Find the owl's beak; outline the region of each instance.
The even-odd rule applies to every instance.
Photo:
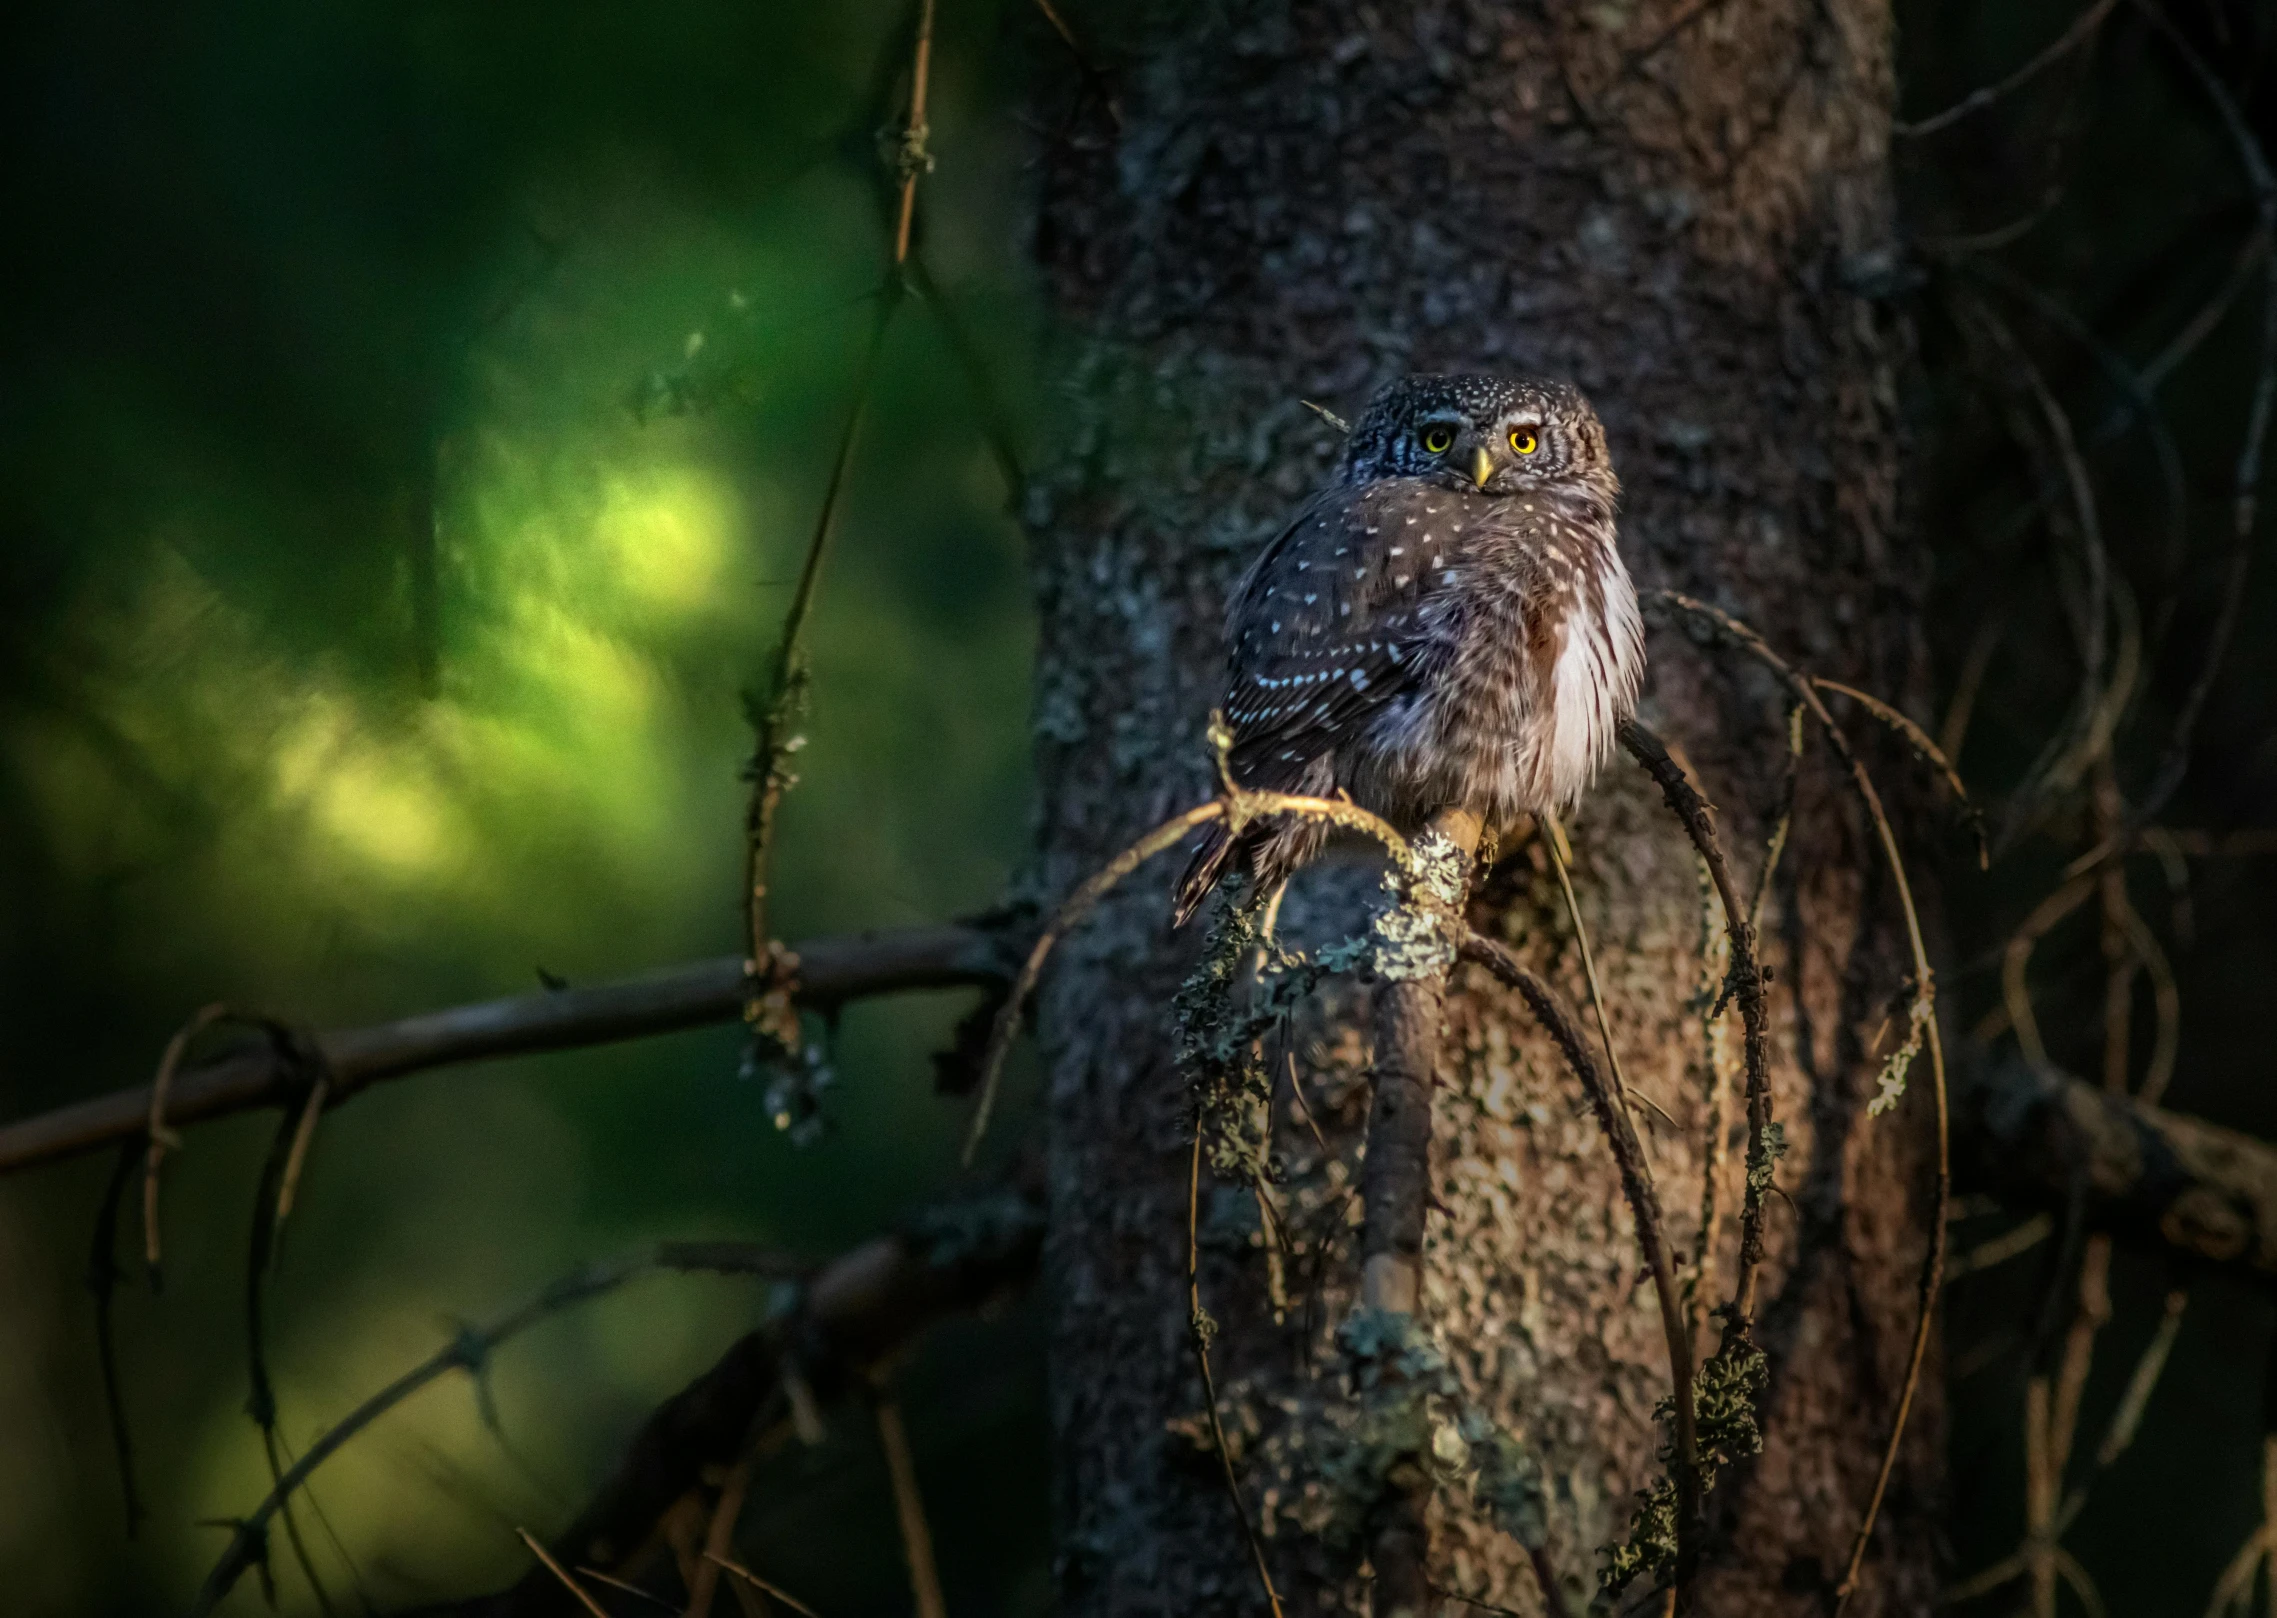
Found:
[[[1483,445],[1474,448],[1472,471],[1477,488],[1483,489],[1493,473],[1494,468],[1492,459],[1487,449]]]

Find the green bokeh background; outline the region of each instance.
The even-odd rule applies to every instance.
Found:
[[[813,522],[890,251],[875,130],[893,116],[909,25],[901,6],[284,6],[253,1],[187,11],[127,3],[45,13],[15,70],[11,216],[31,281],[10,321],[0,619],[0,933],[14,1046],[0,1072],[6,1116],[144,1078],[172,1026],[209,1000],[328,1026],[537,987],[539,969],[579,983],[738,949],[743,690],[760,678]],[[773,1129],[731,1029],[434,1075],[377,1090],[323,1123],[271,1296],[284,1437],[296,1448],[401,1367],[574,1265],[665,1236],[727,1235],[827,1255],[954,1182],[953,1115],[931,1092],[925,1056],[964,1007],[955,995],[852,1009],[836,1035],[831,1137],[803,1151]],[[971,384],[928,309],[907,304],[892,326],[814,625],[812,735],[783,818],[776,915],[786,936],[942,918],[996,898],[1025,839],[1028,624],[1020,540]],[[254,1181],[268,1120],[197,1127],[165,1179],[166,1290],[121,1289],[119,1343],[149,1522],[129,1548],[96,1385],[84,1255],[109,1155],[0,1182],[0,1575],[9,1612],[140,1613],[177,1608],[224,1539],[195,1520],[246,1510],[267,1482],[246,1399],[241,1296]],[[513,1527],[558,1528],[641,1417],[765,1310],[760,1284],[679,1277],[641,1282],[512,1343],[490,1374],[505,1441],[485,1431],[463,1377],[424,1392],[317,1475],[319,1568],[351,1611],[341,1546],[381,1607],[474,1589],[519,1571]],[[947,1330],[908,1373],[908,1408],[952,1592],[991,1611],[1033,1607],[1042,1589],[1040,1366],[1031,1318]],[[1016,249],[1017,131],[1002,115],[994,8],[944,14],[931,96],[935,140],[956,154],[928,184],[927,262],[1022,431],[1033,311]],[[774,1575],[849,1614],[906,1601],[882,1464],[858,1411],[823,1449],[778,1470],[752,1518]],[[284,1607],[311,1602],[278,1545]]]

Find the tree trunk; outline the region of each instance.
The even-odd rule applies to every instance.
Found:
[[[1740,615],[1813,670],[1902,697],[1917,679],[1918,562],[1894,551],[1894,340],[1868,294],[1891,260],[1889,15],[1879,0],[1615,0],[1579,6],[1269,4],[1177,7],[1109,48],[1126,63],[1113,116],[1095,99],[1048,115],[1037,247],[1065,327],[1065,447],[1031,496],[1042,635],[1035,716],[1043,801],[1039,885],[1058,896],[1146,827],[1212,790],[1204,726],[1221,678],[1220,617],[1227,584],[1330,463],[1337,436],[1303,401],[1351,416],[1376,384],[1406,370],[1534,371],[1575,379],[1600,408],[1627,491],[1622,548],[1642,588],[1680,588]],[[1824,1612],[1866,1503],[1905,1368],[1927,1226],[1927,1096],[1869,1122],[1873,1040],[1906,976],[1887,886],[1835,772],[1813,754],[1766,915],[1777,1114],[1787,1134],[1756,1331],[1771,1361],[1762,1458],[1728,1469],[1710,1497],[1702,1612]],[[1068,1614],[1255,1612],[1265,1599],[1212,1444],[1187,1333],[1187,1181],[1194,1113],[1173,1055],[1172,1000],[1203,929],[1171,935],[1162,868],[1133,879],[1058,956],[1040,1011],[1048,1074],[1060,1581]],[[1669,1363],[1615,1166],[1571,1078],[1517,996],[1463,966],[1444,1003],[1421,1316],[1468,1398],[1519,1437],[1543,1467],[1549,1562],[1575,1607],[1654,1476]],[[1267,1238],[1247,1187],[1205,1182],[1199,1230],[1220,1412],[1248,1516],[1291,1611],[1367,1611],[1368,1485],[1351,1466],[1353,1393],[1333,1333],[1357,1302],[1356,1168],[1369,1100],[1366,991],[1331,986],[1290,1043],[1303,1109],[1282,1072],[1270,1119],[1290,1252]],[[1618,760],[1569,828],[1614,1035],[1680,1255],[1695,1247],[1712,1136],[1722,1239],[1703,1303],[1727,1296],[1744,1147],[1735,1075],[1711,1056],[1702,1003],[1704,897],[1688,842],[1640,771]],[[1753,885],[1786,780],[1785,703],[1767,679],[1665,624],[1654,631],[1645,718],[1687,758],[1712,799],[1743,891]],[[1942,1438],[1933,1359],[1852,1613],[1927,1611]],[[1585,1007],[1578,951],[1540,840],[1513,836],[1470,914]],[[1432,1584],[1529,1613],[1543,1609],[1525,1553],[1454,1488],[1429,1503]],[[1290,927],[1311,938],[1375,878],[1349,854],[1292,889]]]

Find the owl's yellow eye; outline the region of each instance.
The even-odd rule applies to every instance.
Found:
[[[1422,445],[1429,454],[1442,454],[1452,447],[1455,435],[1451,427],[1441,424],[1426,428],[1422,438]]]
[[[1512,450],[1520,455],[1533,455],[1538,448],[1538,440],[1535,433],[1522,427],[1511,431],[1508,441]]]

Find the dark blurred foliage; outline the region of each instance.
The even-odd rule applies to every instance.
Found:
[[[0,1005],[0,1114],[137,1082],[182,1017],[212,999],[316,1022],[349,1021],[735,949],[740,691],[759,674],[813,515],[890,244],[879,136],[898,106],[910,19],[901,5],[280,6],[237,0],[199,9],[93,3],[18,17],[1,96],[16,290],[0,320]],[[2079,662],[2060,606],[2077,537],[2041,498],[2059,473],[1974,309],[2003,319],[2077,429],[2112,565],[2143,627],[2143,681],[2118,737],[2121,788],[2148,785],[2218,614],[2231,478],[2256,371],[2258,280],[2157,392],[2188,507],[2171,545],[2161,458],[2140,426],[2100,439],[2122,364],[2155,354],[2221,284],[2254,222],[2249,187],[2207,96],[2128,5],[2090,43],[1984,111],[1898,148],[1908,252],[1876,272],[1919,340],[1906,406],[1918,450],[1912,519],[1936,558],[1930,625],[1940,720],[1980,644],[1992,647],[1960,763],[1996,817],[2075,702]],[[273,1354],[293,1444],[438,1341],[577,1262],[659,1236],[734,1235],[825,1254],[951,1182],[954,1126],[923,1078],[962,1006],[949,997],[847,1015],[822,1144],[793,1148],[736,1072],[733,1031],[443,1074],[380,1089],[323,1124],[275,1286]],[[1028,640],[1019,545],[969,369],[924,308],[896,321],[816,624],[816,714],[782,836],[778,915],[786,935],[952,914],[997,896],[1024,842]],[[102,1161],[0,1182],[0,1582],[10,1611],[138,1614],[177,1603],[220,1542],[194,1521],[243,1509],[266,1482],[245,1397],[239,1286],[263,1121],[199,1128],[167,1176],[168,1291],[121,1294],[121,1348],[149,1523],[126,1543],[81,1277]],[[479,1587],[519,1565],[512,1527],[558,1524],[640,1416],[764,1309],[755,1287],[659,1280],[534,1332],[493,1369],[502,1436],[456,1383],[427,1392],[319,1475],[319,1566],[383,1605]],[[2138,1444],[2098,1489],[2070,1542],[2116,1612],[2193,1614],[2254,1521],[2270,1301],[2236,1282],[2201,1280]],[[1022,78],[1072,69],[1028,7],[944,5],[921,247],[1026,442],[1037,427],[1020,191]],[[1040,1343],[1033,1306],[937,1334],[904,1383],[953,1608],[1039,1611],[1047,1584]],[[2153,861],[2129,869],[2183,993],[2176,1107],[2277,1136],[2259,997],[2277,973],[2277,861],[2195,863],[2184,910]],[[1954,1555],[1964,1574],[2013,1548],[2021,1522],[2018,1405],[2059,1243],[1952,1291]],[[905,1608],[881,1461],[856,1420],[762,1480],[748,1554],[836,1617]],[[2277,569],[2260,567],[2165,825],[2218,830],[2277,823]],[[1950,1002],[1965,1023],[1998,1007],[1998,949],[2085,838],[2076,791],[2016,823],[1990,876],[1945,844]],[[2063,32],[2074,7],[1903,0],[1900,96],[1915,118],[1999,77]],[[2053,1056],[2094,1074],[2102,977],[2093,924],[2077,918],[2043,945],[2031,978]],[[2174,17],[2265,140],[2277,135],[2268,8],[2183,0]],[[2158,1255],[2123,1254],[2081,1432],[2090,1449],[2177,1273]],[[2004,1227],[1997,1215],[1958,1226],[1958,1248]],[[282,1605],[311,1610],[289,1566]]]
[[[1987,876],[1949,844],[1944,889],[1954,946],[1943,985],[1962,1027],[1999,1024],[2002,947],[2095,837],[2091,782],[2045,791],[2050,742],[2078,712],[2083,652],[2066,605],[2086,599],[2085,537],[2099,532],[2113,587],[2102,680],[2112,686],[2137,625],[2140,678],[2119,716],[2112,752],[2119,793],[2133,807],[2150,795],[2211,644],[2227,589],[2234,479],[2262,366],[2265,273],[2257,266],[2196,348],[2155,387],[2156,412],[2136,412],[2130,375],[2155,361],[2219,296],[2256,231],[2253,185],[2221,111],[2179,52],[2132,4],[2116,5],[2095,37],[1979,112],[1896,146],[1906,233],[1914,245],[1904,299],[1920,348],[1908,414],[1918,436],[1913,519],[1936,559],[1929,623],[1940,721],[1983,666],[1959,764],[2006,842]],[[2193,1274],[2163,1254],[2120,1251],[2112,1273],[2113,1323],[2099,1341],[2076,1443],[2081,1477],[2173,1287],[2191,1299],[2138,1440],[2102,1481],[2066,1540],[2115,1614],[2202,1614],[2219,1573],[2258,1523],[2272,1313],[2266,1289]],[[2181,1006],[2176,1072],[2164,1104],[2268,1137],[2277,1133],[2265,1017],[2277,969],[2277,858],[2192,860],[2171,877],[2155,857],[2128,861],[2129,895],[2172,963]],[[2076,1245],[2053,1240],[1948,1292],[1955,1574],[1970,1574],[2014,1550],[2023,1532],[2024,1383],[2070,1320]],[[2221,832],[2277,823],[2277,571],[2262,550],[2179,785],[2151,823]],[[1900,7],[1901,115],[1920,121],[2029,61],[2088,8],[1915,0]],[[2092,903],[2049,933],[2032,958],[2028,982],[2051,1059],[2093,1080],[2102,1077],[2104,962]],[[2265,149],[2277,141],[2277,8],[2192,0],[2165,9]],[[2156,1023],[2148,981],[2137,980],[2129,1068],[2138,1083],[2153,1057]],[[2050,405],[2069,428],[2094,521],[2081,513]],[[2015,1225],[2010,1215],[1957,1224],[1956,1252]],[[2013,1585],[1964,1611],[2023,1611]]]

